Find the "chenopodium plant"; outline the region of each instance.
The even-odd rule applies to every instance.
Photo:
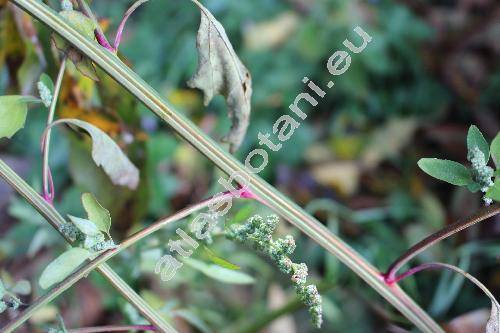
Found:
[[[103,251],[117,247],[110,236],[111,218],[109,211],[102,207],[92,194],[88,193],[84,193],[81,198],[83,206],[87,214],[87,219],[77,217],[69,215],[70,222],[60,225],[60,231],[73,242],[76,242],[81,246],[73,247],[62,254],[48,265],[44,270],[40,276],[39,283],[42,288],[46,289],[63,280],[69,275],[86,260],[94,258]]]
[[[434,158],[424,158],[418,161],[419,167],[425,172],[433,177],[457,186],[465,186],[472,192],[480,191],[484,193],[483,198],[486,205],[490,205],[494,201],[500,201],[500,133],[496,135],[490,146],[477,126],[473,125],[468,129],[467,142],[468,153],[467,158],[470,163],[470,167],[465,166],[460,163],[453,161]],[[496,171],[488,165],[491,156],[496,167]],[[495,181],[492,180],[495,176]]]
[[[274,215],[268,216],[265,219],[258,215],[254,215],[244,225],[233,225],[226,232],[226,237],[232,240],[250,244],[256,249],[267,255],[272,261],[276,263],[280,271],[286,274],[290,275],[299,299],[308,307],[312,322],[315,327],[320,328],[322,324],[322,300],[317,288],[314,284],[307,285],[308,267],[305,263],[296,264],[289,257],[296,250],[296,244],[294,238],[290,235],[274,240],[272,235],[278,225],[279,221],[278,216]]]

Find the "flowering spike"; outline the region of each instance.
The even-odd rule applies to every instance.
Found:
[[[276,215],[267,216],[264,220],[260,215],[256,215],[248,219],[247,223],[240,225],[234,225],[225,233],[228,238],[242,243],[247,242],[251,243],[255,248],[267,255],[276,263],[280,271],[291,276],[291,280],[294,284],[295,289],[300,300],[307,306],[315,327],[320,328],[322,323],[322,314],[321,297],[315,285],[306,285],[308,273],[308,269],[307,265],[303,263],[299,264],[293,262],[288,256],[292,254],[295,250],[296,246],[294,238],[290,235],[273,241],[272,234],[278,225],[279,219]]]

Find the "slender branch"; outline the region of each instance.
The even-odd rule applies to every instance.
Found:
[[[250,190],[266,203],[279,215],[289,221],[317,243],[339,259],[403,314],[421,330],[425,332],[443,332],[442,328],[401,289],[386,284],[379,271],[352,248],[294,202],[256,175],[250,172],[237,159],[222,148],[180,112],[175,111],[164,98],[122,62],[112,53],[106,50],[97,43],[84,36],[47,6],[36,0],[10,0],[55,31],[64,39],[77,48],[80,52],[88,57],[139,100],[166,122],[182,137],[208,158],[218,167],[228,175],[238,175],[248,180]]]
[[[195,212],[205,208],[222,199],[219,197],[212,197],[191,206],[185,208],[172,215],[162,219],[129,237],[116,247],[112,249],[105,251],[96,258],[88,262],[57,285],[46,294],[38,299],[17,317],[7,324],[2,330],[2,332],[10,332],[20,326],[42,307],[53,300],[62,293],[71,287],[81,279],[85,277],[93,270],[97,267],[126,249],[136,243],[162,228],[166,225],[180,220]],[[225,196],[231,196],[231,193],[226,193]]]
[[[52,204],[55,195],[54,190],[54,186],[49,166],[49,150],[51,135],[51,131],[50,126],[53,121],[56,107],[60,91],[65,70],[66,66],[66,62],[67,58],[64,56],[61,62],[56,82],[48,115],[47,124],[48,130],[41,145],[41,148],[43,156],[43,167],[42,171],[43,175],[43,196],[45,200]]]
[[[122,34],[126,23],[131,14],[141,5],[150,0],[138,0],[127,10],[125,14],[120,23],[116,33],[114,44],[114,51],[117,52],[122,38]]]
[[[386,283],[391,284],[396,282],[396,274],[399,269],[418,254],[440,241],[479,222],[483,221],[491,217],[500,213],[500,204],[496,204],[491,206],[483,208],[474,214],[453,224],[449,225],[419,242],[413,246],[404,253],[392,264],[390,266],[384,276]]]
[[[70,333],[94,333],[105,332],[132,331],[156,331],[155,327],[147,325],[128,325],[126,326],[109,326],[91,327],[66,330]]]
[[[66,223],[64,219],[53,206],[49,204],[32,188],[7,165],[0,159],[0,176],[32,205],[49,223],[55,229],[63,236],[68,243],[72,243],[59,229],[60,224]],[[174,333],[178,332],[169,324],[147,303],[117,274],[105,263],[96,268],[125,299],[137,309],[146,319],[157,327],[160,332]]]
[[[446,269],[460,274],[472,282],[482,290],[490,299],[498,309],[500,312],[500,305],[492,293],[488,290],[486,286],[473,276],[465,271],[455,266],[449,264],[437,262],[429,263],[422,264],[411,269],[400,275],[395,278],[395,283],[424,270]]]

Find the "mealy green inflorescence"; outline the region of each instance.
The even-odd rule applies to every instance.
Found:
[[[473,179],[480,186],[480,190],[484,193],[486,193],[490,187],[494,185],[492,178],[494,174],[494,170],[488,165],[484,154],[480,149],[476,146],[469,150],[467,158],[471,162]],[[483,196],[483,199],[487,205],[492,204],[492,199]]]
[[[59,226],[59,230],[67,237],[72,241],[76,241],[83,242],[83,247],[93,252],[98,252],[109,249],[114,248],[116,245],[112,239],[106,240],[104,235],[101,233],[94,235],[86,235],[81,232],[76,226],[71,223],[64,223]]]
[[[41,81],[40,80],[37,84],[37,87],[39,92],[40,98],[42,102],[47,108],[51,106],[53,96],[49,88]]]
[[[73,10],[73,5],[71,1],[72,0],[62,0],[61,2],[61,6],[62,10],[66,11],[71,10]]]
[[[0,313],[2,313],[8,308],[15,310],[21,305],[21,302],[19,298],[12,292],[6,289],[1,279],[0,281]]]
[[[279,218],[274,215],[269,216],[265,219],[258,215],[250,218],[245,224],[232,226],[225,235],[230,239],[243,243],[249,243],[258,250],[269,256],[283,273],[290,275],[298,296],[303,303],[307,306],[315,327],[320,328],[322,323],[322,299],[315,285],[306,285],[308,273],[308,268],[306,264],[302,263],[298,264],[293,262],[288,256],[292,255],[295,250],[296,246],[294,238],[289,235],[275,240],[271,237],[279,222]]]

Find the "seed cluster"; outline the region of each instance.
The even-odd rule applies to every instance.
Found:
[[[104,235],[101,233],[94,235],[86,235],[81,232],[76,226],[71,223],[64,223],[59,226],[59,230],[68,238],[72,241],[83,241],[83,247],[93,252],[98,252],[109,249],[114,248],[116,245],[112,239],[106,240]]]
[[[0,279],[0,313],[2,313],[8,308],[15,310],[21,305],[21,303],[20,299],[6,289],[2,281]]]
[[[476,146],[469,150],[467,158],[471,162],[472,168],[472,173],[474,181],[479,184],[480,188],[483,193],[487,192],[490,187],[494,185],[492,178],[494,174],[494,170],[488,165],[484,153]],[[492,199],[486,197],[482,197],[487,206],[492,203]]]
[[[308,268],[306,264],[302,263],[298,264],[293,262],[288,256],[294,253],[296,246],[294,238],[290,235],[274,240],[271,235],[275,230],[279,222],[279,218],[275,215],[268,216],[265,219],[258,215],[251,217],[244,225],[234,225],[226,232],[226,236],[230,239],[243,243],[248,243],[258,250],[269,256],[283,273],[290,275],[298,296],[301,301],[307,306],[315,327],[320,328],[322,323],[322,299],[315,285],[306,285],[308,273]]]
[[[39,92],[40,98],[42,101],[42,102],[47,108],[51,106],[53,96],[49,88],[41,81],[40,80],[37,84],[37,87]]]
[[[61,2],[61,6],[62,10],[66,11],[69,10],[73,10],[73,5],[71,1],[72,0],[62,0]]]

